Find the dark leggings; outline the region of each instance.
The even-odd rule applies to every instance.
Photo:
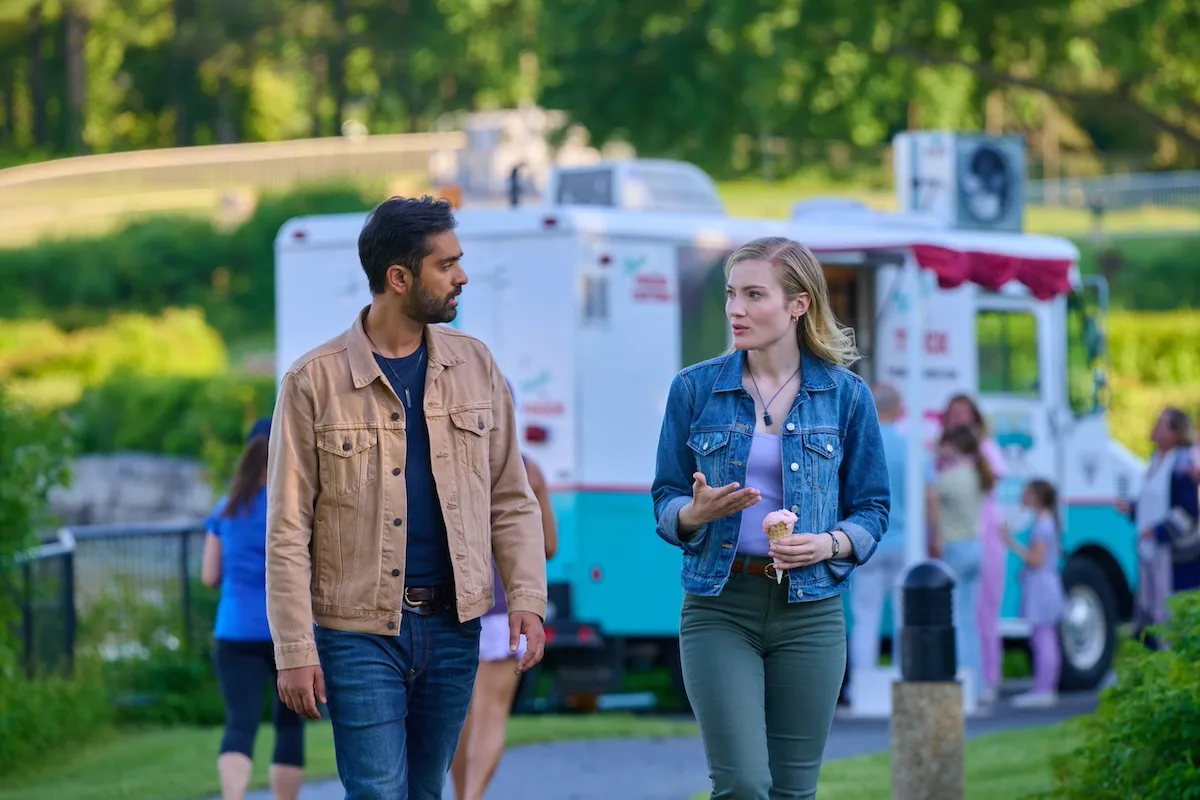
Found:
[[[264,703],[264,691],[270,690],[273,698],[272,717],[276,734],[273,764],[304,767],[303,719],[281,702],[275,689],[277,673],[272,641],[237,641],[220,639],[216,641],[215,656],[216,669],[226,710],[226,723],[220,753],[240,753],[251,758]]]

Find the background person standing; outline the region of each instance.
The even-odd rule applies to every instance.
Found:
[[[207,521],[201,577],[206,586],[221,588],[214,631],[216,670],[227,715],[218,761],[223,800],[240,800],[245,797],[251,773],[254,744],[262,715],[265,693],[272,689],[278,676],[266,611],[266,484],[268,445],[271,421],[265,418],[253,425],[226,498],[221,499]],[[302,784],[304,760],[304,731],[302,718],[284,704],[272,690],[275,743],[270,772],[270,785],[277,800],[296,800]]]

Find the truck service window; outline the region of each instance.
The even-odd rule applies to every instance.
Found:
[[[1026,311],[979,310],[976,319],[976,335],[978,350],[979,389],[982,393],[1024,396],[1037,396],[1040,391],[1037,326],[1036,316]]]

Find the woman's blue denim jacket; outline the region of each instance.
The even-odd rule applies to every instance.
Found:
[[[789,602],[818,600],[844,593],[853,567],[870,559],[887,527],[890,504],[889,480],[874,400],[863,380],[847,369],[823,361],[804,350],[801,388],[784,422],[781,438],[785,505],[798,516],[795,533],[845,532],[853,544],[853,555],[789,571]],[[742,386],[745,352],[737,351],[681,370],[671,383],[658,447],[656,473],[652,490],[659,537],[683,550],[682,585],[686,593],[703,596],[719,595],[728,579],[736,551],[742,512],[709,523],[684,539],[679,536],[678,513],[692,498],[693,472],[702,471],[709,486],[720,487],[734,481],[745,486],[746,466],[756,425],[754,401]]]

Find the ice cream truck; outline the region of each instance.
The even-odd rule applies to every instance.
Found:
[[[677,674],[681,554],[657,538],[650,494],[658,437],[669,385],[678,369],[722,353],[731,340],[724,312],[724,260],[738,245],[762,235],[782,235],[806,244],[824,263],[837,316],[854,329],[863,358],[852,367],[867,380],[890,380],[904,396],[915,476],[918,452],[938,434],[939,414],[949,397],[963,391],[977,398],[1009,465],[1000,500],[1019,531],[1017,498],[1028,477],[1048,477],[1060,487],[1065,531],[1063,571],[1070,598],[1062,630],[1065,687],[1094,687],[1109,669],[1118,624],[1129,616],[1136,577],[1134,531],[1114,505],[1133,491],[1142,464],[1110,437],[1106,416],[1104,286],[1080,279],[1075,246],[1055,237],[956,230],[914,215],[880,213],[843,200],[800,204],[788,219],[759,220],[727,216],[711,178],[689,163],[634,159],[554,172],[543,201],[531,206],[458,212],[458,231],[468,278],[453,326],[485,341],[513,386],[523,450],[546,472],[559,525],[560,551],[548,565],[551,599],[545,667],[562,692],[588,692],[617,702],[623,673],[631,666],[664,665]],[[371,298],[356,254],[363,213],[295,218],[282,227],[276,241],[277,369],[280,375],[306,350],[346,329]],[[1028,632],[1019,619],[1018,563],[1012,558],[1004,606],[1004,635],[1018,641]],[[924,537],[910,536],[911,558],[923,557]],[[921,502],[908,503],[911,522],[921,525]],[[885,613],[881,636],[891,636],[891,616]]]

